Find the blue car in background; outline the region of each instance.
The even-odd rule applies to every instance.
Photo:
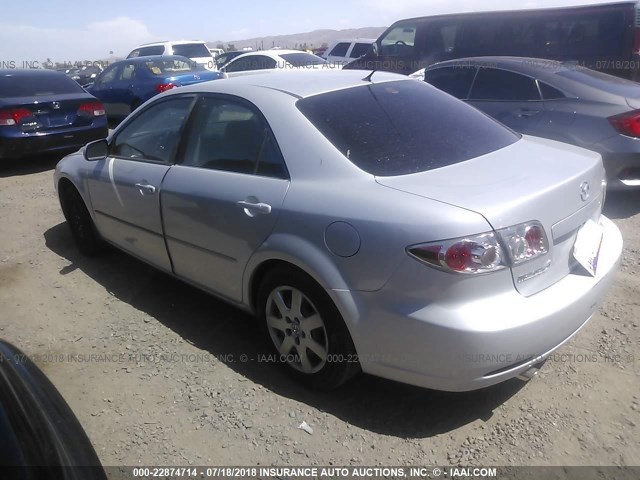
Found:
[[[150,98],[165,91],[173,88],[227,77],[224,73],[207,70],[188,58],[180,56],[163,56],[159,55],[133,58],[115,62],[103,71],[96,79],[93,85],[87,87],[87,91],[96,96],[105,106],[109,119],[121,120]]]
[[[48,152],[69,152],[77,150],[87,143],[106,137],[108,133],[107,119],[103,105],[70,78],[63,73],[50,70],[0,70],[0,160],[9,158],[16,159]]]

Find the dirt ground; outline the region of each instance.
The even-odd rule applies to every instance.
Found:
[[[459,394],[436,392],[365,376],[333,393],[310,392],[296,385],[274,365],[254,360],[265,348],[251,317],[116,250],[99,259],[83,259],[74,246],[53,190],[52,174],[56,159],[0,164],[0,337],[21,348],[41,367],[64,396],[86,430],[104,465],[640,465],[640,193],[609,195],[605,211],[622,230],[625,241],[624,258],[614,286],[599,311],[581,333],[544,366],[539,376],[526,385],[517,379],[482,391]],[[303,420],[313,428],[312,435],[298,428]]]

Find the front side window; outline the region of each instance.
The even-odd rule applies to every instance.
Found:
[[[389,31],[381,41],[380,48],[380,54],[388,56],[400,56],[411,55],[415,44],[416,32],[417,28],[416,24],[406,24],[394,27],[391,31]]]
[[[350,161],[364,171],[377,176],[390,176],[410,174],[443,167],[465,161],[505,147],[517,141],[520,136],[474,108],[416,80],[401,80],[392,82],[376,83],[312,96],[298,101],[297,107],[317,129],[324,136]]]
[[[516,73],[498,69],[488,68],[481,68],[478,72],[471,92],[470,99],[475,100],[514,101],[536,101],[541,99],[535,80],[529,77]]]
[[[476,73],[476,66],[461,66],[438,68],[425,71],[425,81],[443,91],[460,99],[467,99],[471,86]]]
[[[108,68],[96,79],[95,84],[96,85],[104,84],[113,82],[115,80],[118,69],[118,66],[113,66]]]
[[[182,126],[190,110],[193,101],[193,97],[177,97],[158,102],[146,109],[125,126],[117,135],[110,148],[110,155],[133,160],[172,163],[180,138]]]
[[[204,96],[197,104],[190,130],[182,163],[183,165],[201,168],[248,174],[254,174],[279,178],[287,178],[286,169],[280,152],[269,128],[262,116],[252,107],[229,98]]]

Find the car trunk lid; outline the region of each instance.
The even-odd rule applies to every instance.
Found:
[[[525,137],[512,145],[477,158],[438,169],[415,174],[391,177],[375,177],[379,184],[467,209],[483,215],[495,230],[535,220],[543,225],[550,243],[549,254],[512,268],[515,288],[524,295],[531,295],[553,284],[568,274],[576,264],[572,259],[572,249],[579,228],[589,219],[598,220],[601,211],[603,170],[600,154],[559,143],[533,137]]]
[[[62,94],[45,98],[23,97],[11,98],[11,109],[25,109],[33,114],[24,118],[17,127],[21,129],[23,133],[48,132],[71,127],[89,126],[93,121],[94,116],[81,114],[79,111],[81,104],[94,103],[98,101],[89,94]]]

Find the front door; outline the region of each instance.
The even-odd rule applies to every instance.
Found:
[[[160,208],[160,197],[163,180],[173,163],[183,124],[193,104],[194,96],[175,96],[151,105],[124,125],[111,140],[108,158],[95,163],[88,179],[90,196],[95,215],[96,226],[103,237],[130,253],[166,271],[171,271],[171,265],[164,241]]]

